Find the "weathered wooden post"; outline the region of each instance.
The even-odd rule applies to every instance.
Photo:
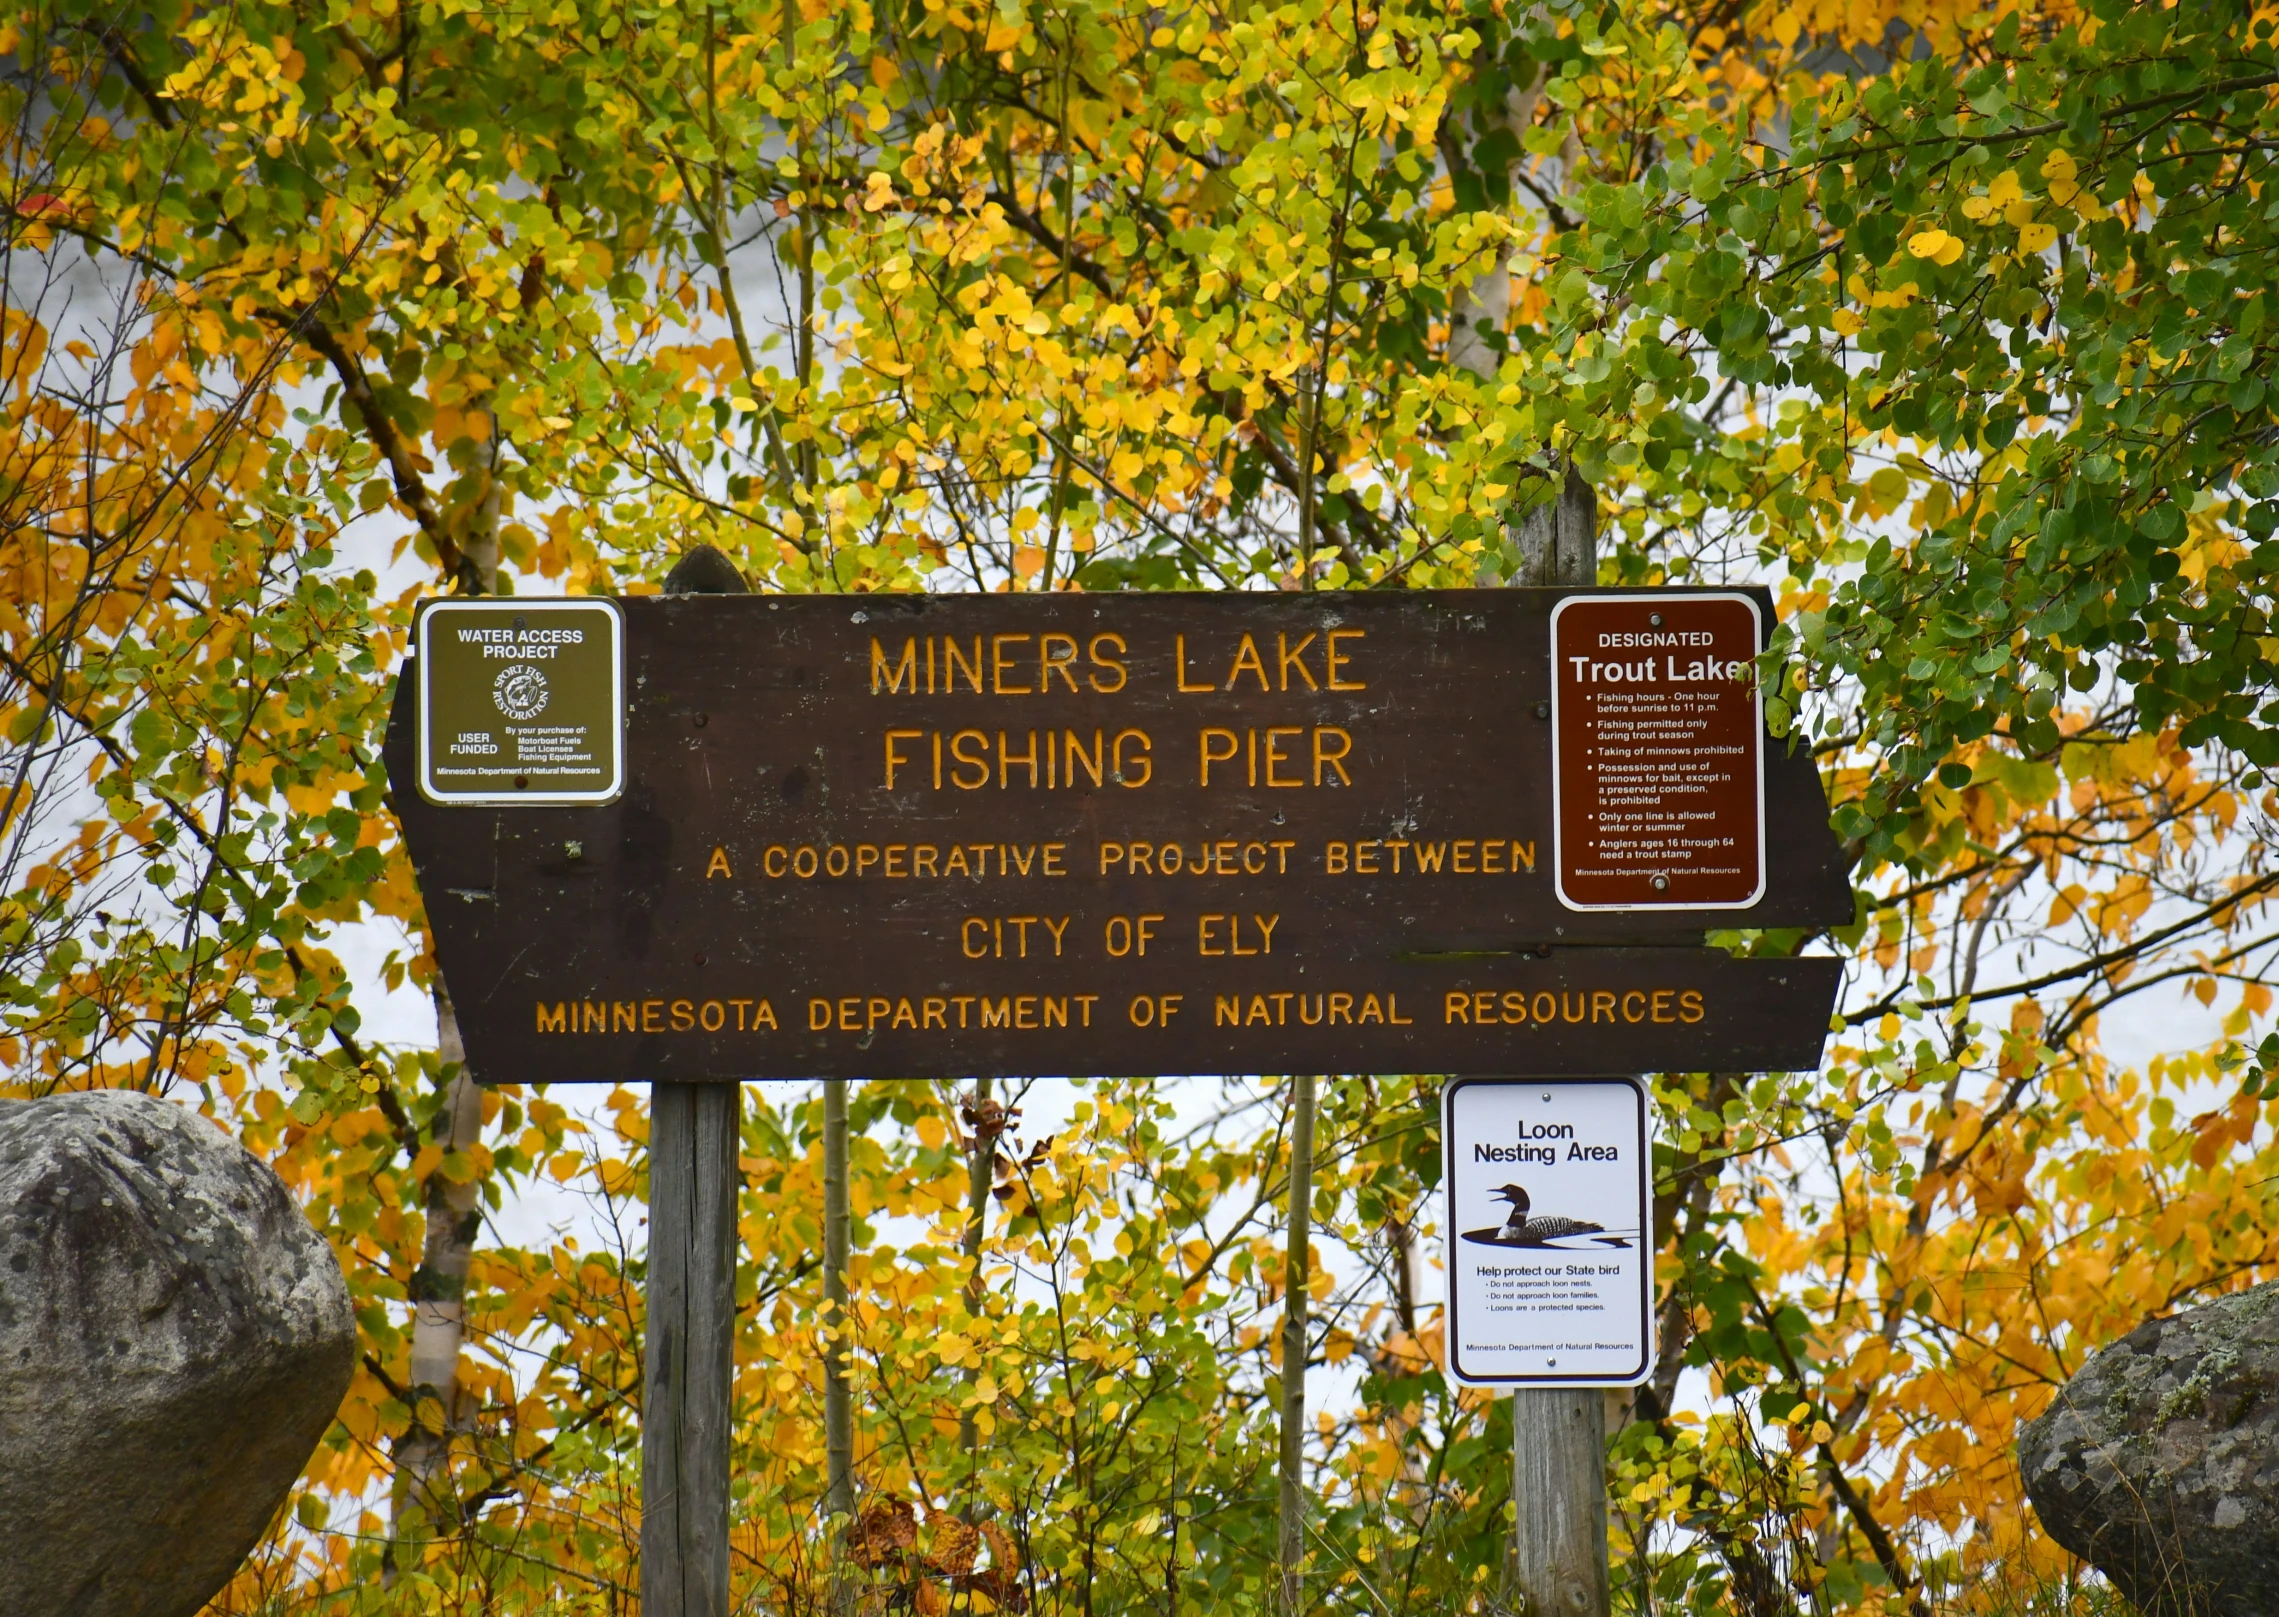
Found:
[[[741,1084],[731,1082],[654,1084],[651,1103],[650,1216],[642,1446],[641,1593],[645,1617],[726,1617],[729,1610],[729,1451],[733,1398],[733,1350]],[[663,586],[668,594],[742,594],[747,586],[725,555],[701,545],[676,564]]]
[[[850,1319],[846,1276],[850,1244],[847,1079],[826,1079],[824,1093],[824,1180],[825,1416],[827,1471],[826,1509],[832,1517],[850,1517],[853,1511],[851,1407],[847,1371]]]
[[[733,1354],[740,1085],[732,1083],[657,1083],[651,1093],[650,1216],[642,1446],[641,1592],[645,1617],[727,1617],[729,1610],[729,1449],[733,1392]]]
[[[1513,1606],[1528,1617],[1608,1617],[1611,1599],[1607,1540],[1605,1395],[1599,1388],[1557,1389],[1519,1387],[1512,1394],[1514,1528],[1508,1592]],[[1570,466],[1554,502],[1531,513],[1519,532],[1522,571],[1515,584],[1588,587],[1596,583],[1595,494]]]

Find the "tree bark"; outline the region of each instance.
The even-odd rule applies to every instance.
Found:
[[[411,1423],[395,1446],[396,1473],[391,1480],[391,1533],[384,1557],[383,1584],[398,1573],[398,1543],[425,1539],[447,1520],[456,1527],[457,1507],[448,1479],[450,1435],[465,1424],[455,1373],[464,1341],[466,1281],[480,1224],[480,1181],[472,1174],[456,1182],[439,1169],[427,1180],[425,1239],[420,1266],[412,1278],[413,1336],[410,1353]],[[451,1071],[430,1140],[448,1156],[470,1151],[481,1141],[482,1103],[480,1084],[469,1069],[454,1007],[440,976],[432,994],[438,1017],[438,1060]],[[485,484],[445,561],[465,593],[492,594],[498,589],[500,429],[495,416],[486,410]],[[417,475],[397,467],[398,489],[415,491],[422,524],[440,535],[448,525],[434,518]],[[327,352],[345,376],[362,373],[337,345]],[[386,430],[366,389],[364,409],[375,434]]]
[[[1315,1126],[1315,1080],[1310,1074],[1292,1077],[1291,1163],[1288,1188],[1288,1224],[1285,1269],[1285,1315],[1280,1356],[1281,1376],[1278,1561],[1281,1570],[1281,1617],[1298,1617],[1304,1608],[1305,1515],[1306,1499],[1303,1483],[1310,1272],[1310,1206]]]
[[[428,1182],[423,1257],[409,1288],[414,1315],[409,1374],[412,1409],[410,1426],[396,1444],[396,1467],[391,1492],[394,1522],[390,1560],[397,1543],[422,1541],[457,1515],[449,1487],[448,1450],[451,1432],[462,1424],[455,1373],[464,1337],[465,1290],[480,1219],[479,1180],[472,1175],[453,1181],[440,1163]],[[482,1093],[466,1069],[464,1047],[452,1002],[439,982],[433,995],[438,1017],[438,1056],[447,1071],[454,1069],[428,1140],[447,1158],[469,1150],[480,1141]]]
[[[1001,1125],[989,1078],[978,1078],[967,1106],[967,1126],[971,1132],[967,1221],[962,1248],[968,1272],[963,1300],[968,1321],[979,1321],[984,1295],[981,1263],[989,1201],[993,1185],[994,1158]],[[967,1463],[966,1487],[973,1488],[977,1472],[978,1426],[974,1411],[969,1407],[960,1414],[960,1444]],[[980,1502],[977,1491],[968,1501],[967,1520],[978,1521]],[[969,1386],[978,1379],[979,1365],[970,1361],[963,1377]]]
[[[823,1137],[825,1161],[824,1206],[824,1325],[825,1419],[827,1462],[827,1512],[836,1517],[852,1516],[853,1507],[851,1411],[848,1376],[849,1302],[846,1275],[850,1246],[847,1079],[825,1080]]]

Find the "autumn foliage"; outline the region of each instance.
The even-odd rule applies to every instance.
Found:
[[[684,6],[20,2],[0,13],[7,156],[0,404],[0,1094],[133,1084],[200,1108],[277,1166],[342,1256],[364,1339],[357,1382],[290,1508],[216,1612],[628,1612],[635,1609],[646,1116],[640,1096],[487,1091],[478,1144],[452,1145],[445,1055],[365,1033],[376,995],[437,987],[375,745],[414,601],[439,590],[645,591],[701,540],[766,590],[1492,587],[1521,571],[1518,534],[1574,468],[1598,492],[1602,580],[1772,583],[1776,725],[1820,760],[1860,895],[1850,928],[1718,937],[1737,952],[1838,952],[1852,969],[1819,1072],[1657,1074],[1661,1366],[1623,1411],[1611,1458],[1618,1605],[1630,1612],[2096,1612],[2107,1598],[2034,1526],[2011,1438],[2090,1349],[2148,1317],[2259,1279],[2279,1255],[2279,1060],[2270,995],[2279,433],[2272,403],[2279,13],[2267,6],[1843,4],[819,0]],[[1063,1127],[980,1126],[947,1085],[868,1083],[853,1100],[858,1515],[823,1519],[818,1102],[795,1089],[748,1090],[743,1125],[734,1574],[749,1611],[1255,1612],[1270,1586],[1286,1110],[1279,1082],[1090,1084]],[[1510,1417],[1440,1376],[1433,1077],[1329,1079],[1314,1183],[1317,1405],[1307,1586],[1324,1612],[1486,1612],[1501,1579]],[[459,1185],[482,1220],[433,1490],[390,1489],[417,1412],[408,1348],[429,1217]],[[580,1235],[516,1239],[501,1220],[547,1186],[585,1198]]]

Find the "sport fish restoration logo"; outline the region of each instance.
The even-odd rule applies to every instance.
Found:
[[[1651,1369],[1650,1254],[1643,1239],[1649,1205],[1647,1099],[1642,1085],[1631,1079],[1457,1079],[1443,1091],[1450,1366],[1465,1384],[1625,1385],[1644,1379]]]
[[[513,719],[526,721],[534,719],[544,712],[551,691],[542,671],[530,664],[514,664],[503,670],[493,684],[494,701],[502,713]]]

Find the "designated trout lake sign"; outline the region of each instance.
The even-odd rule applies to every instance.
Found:
[[[1628,1078],[1451,1080],[1442,1097],[1444,1228],[1447,1232],[1448,1364],[1457,1381],[1467,1385],[1636,1386],[1652,1368],[1652,1262],[1648,1095],[1642,1082]]]
[[[1565,1073],[1816,1065],[1838,980],[1834,959],[1744,960],[1699,947],[1706,927],[1821,927],[1851,920],[1851,890],[1811,756],[1764,737],[1752,680],[1769,603],[1760,592],[1504,590],[1333,594],[751,597],[440,601],[425,606],[385,746],[395,799],[474,1070],[490,1082],[1344,1070]]]

